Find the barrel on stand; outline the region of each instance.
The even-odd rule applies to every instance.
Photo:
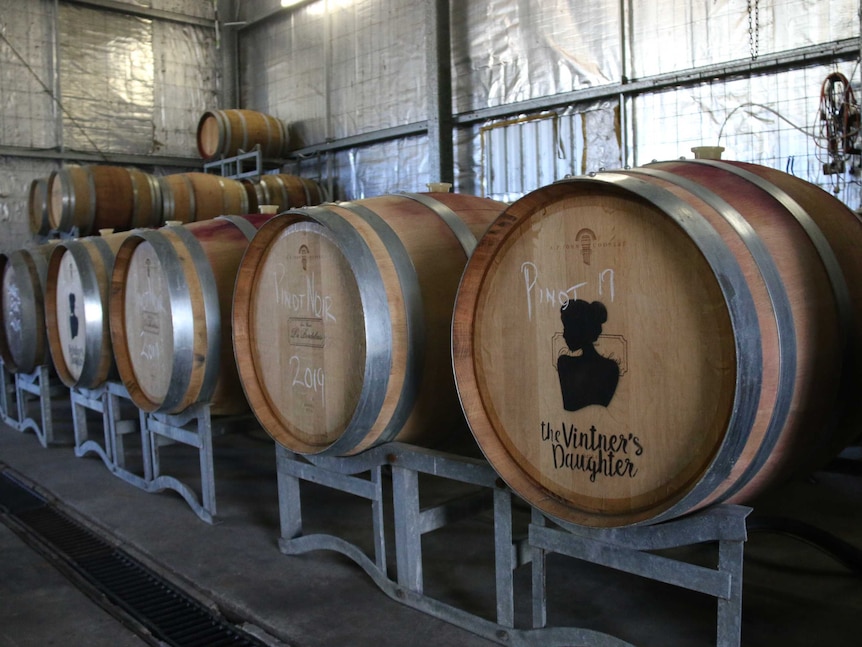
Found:
[[[460,275],[476,240],[505,206],[500,202],[467,195],[430,193],[393,195],[295,210],[278,215],[258,232],[245,255],[238,274],[233,307],[234,344],[242,383],[252,408],[264,428],[276,441],[292,451],[305,454],[351,455],[388,440],[436,445],[454,430],[466,431],[454,388],[448,351],[452,309]]]
[[[52,173],[49,179],[49,215],[52,228],[62,232],[72,232],[76,227],[80,236],[92,235],[102,229],[126,230],[139,227],[157,227],[163,220],[161,186],[154,176],[135,169],[110,166],[69,166]]]
[[[135,230],[123,243],[117,253],[111,280],[110,312],[111,336],[118,372],[133,401],[144,411],[176,414],[197,403],[210,403],[213,415],[234,414],[249,410],[239,384],[231,343],[231,300],[238,266],[249,241],[261,225],[272,216],[265,215],[219,217],[208,221],[167,227],[152,231]]]
[[[31,232],[37,236],[45,236],[51,231],[51,224],[49,211],[48,190],[48,178],[37,178],[32,181],[29,188],[28,199],[28,212],[30,228]]]
[[[289,140],[287,130],[283,122],[277,118],[257,111],[241,109],[209,110],[200,117],[197,129],[197,146],[201,157],[206,160],[218,157],[231,157],[242,151],[248,152],[259,144],[262,156],[267,159],[279,159],[284,157],[288,150]]]
[[[261,205],[277,205],[281,211],[296,207],[319,205],[323,200],[323,191],[318,183],[309,179],[287,174],[266,174],[259,177],[259,181],[243,180],[249,195],[250,204],[254,209]]]
[[[212,219],[221,215],[240,215],[250,213],[253,209],[243,182],[217,175],[197,172],[166,175],[160,179],[164,203],[163,210],[165,222],[174,221],[187,223]]]
[[[561,182],[536,190],[511,205],[483,237],[465,270],[456,305],[453,326],[453,363],[461,402],[473,434],[490,462],[514,491],[547,514],[575,524],[608,527],[663,521],[715,503],[746,501],[800,468],[812,455],[823,456],[859,430],[858,388],[862,382],[862,287],[858,247],[862,239],[862,225],[853,213],[821,189],[785,174],[749,164],[698,160],[661,163]]]
[[[110,335],[109,306],[110,283],[115,256],[120,246],[131,232],[123,232],[63,241],[56,246],[50,257],[47,274],[45,307],[49,346],[58,377],[69,387],[97,388],[116,374]]]
[[[47,274],[48,260],[55,243],[48,243],[43,245],[15,250],[7,254],[0,254],[0,281],[2,288],[0,315],[2,322],[0,329],[0,354],[7,370],[14,373],[31,373],[40,366],[50,364],[45,321],[45,308],[44,299]]]

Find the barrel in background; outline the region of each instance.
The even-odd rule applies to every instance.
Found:
[[[212,414],[236,414],[249,409],[239,384],[231,343],[231,300],[238,266],[249,241],[259,226],[271,217],[267,215],[219,217],[208,221],[165,227],[155,231],[135,230],[122,244],[116,255],[111,281],[110,312],[111,336],[118,372],[132,399],[139,408],[149,412],[178,413],[197,403],[210,403]]]
[[[50,364],[45,320],[44,299],[48,260],[55,243],[47,244],[15,250],[7,254],[0,254],[0,283],[3,289],[0,297],[0,354],[7,370],[14,373],[30,373],[40,366]]]
[[[109,306],[110,284],[115,255],[123,241],[129,236],[130,231],[63,241],[56,245],[50,257],[47,271],[45,312],[49,346],[55,369],[62,382],[70,387],[97,388],[116,374],[110,335]]]
[[[475,438],[493,466],[516,492],[541,510],[571,523],[607,527],[661,521],[716,503],[746,501],[847,437],[859,417],[859,406],[842,398],[859,384],[860,364],[858,262],[849,251],[862,240],[862,226],[852,212],[822,190],[779,172],[727,161],[669,162],[561,182],[532,192],[509,207],[479,244],[464,273],[453,321],[453,362],[461,402]]]
[[[71,232],[76,229],[79,235],[86,236],[107,228],[125,230],[140,227],[156,227],[163,221],[161,185],[155,177],[140,170],[111,166],[67,166],[51,174],[48,187],[49,201],[49,216],[51,228],[63,232]]]
[[[221,215],[242,215],[253,211],[246,189],[242,182],[217,175],[199,172],[192,172],[166,175],[160,178],[163,201],[164,222],[175,221],[186,223],[212,219]]]
[[[37,236],[45,236],[50,232],[51,226],[48,197],[48,178],[38,178],[31,181],[28,194],[28,218],[31,232]]]
[[[323,191],[319,183],[313,180],[289,174],[263,174],[257,181],[249,180],[242,181],[246,188],[249,195],[250,205],[254,211],[261,205],[277,205],[280,212],[291,208],[317,205],[323,202]]]
[[[239,270],[233,308],[234,345],[242,383],[255,414],[271,437],[290,450],[306,454],[350,455],[389,440],[437,444],[455,429],[466,431],[454,388],[448,349],[452,309],[459,278],[475,241],[505,206],[500,202],[467,195],[435,193],[385,196],[282,213],[261,228],[250,245]]]
[[[284,157],[288,150],[289,140],[287,130],[283,122],[274,116],[247,109],[207,110],[199,120],[197,130],[197,146],[201,157],[206,160],[218,157],[231,157],[242,151],[247,152],[259,145],[263,157],[267,159],[279,159]]]

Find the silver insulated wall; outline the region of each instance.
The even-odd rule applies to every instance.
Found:
[[[32,237],[26,213],[30,181],[45,178],[62,165],[107,163],[135,167],[156,174],[201,168],[196,146],[195,128],[202,112],[216,106],[219,81],[214,4],[197,0],[145,0],[122,2],[71,0],[0,0],[0,213],[2,251],[24,246]]]
[[[509,200],[564,176],[691,155],[692,146],[723,145],[725,158],[755,162],[786,170],[835,192],[853,208],[859,207],[859,189],[850,163],[843,173],[825,173],[830,157],[820,114],[821,89],[827,76],[838,71],[858,90],[859,4],[856,0],[603,0],[589,3],[572,0],[466,0],[449,3],[452,90],[451,115],[457,189]],[[429,115],[426,52],[432,51],[427,22],[428,2],[421,0],[315,0],[284,8],[277,1],[234,4],[238,39],[238,103],[280,116],[291,124],[298,150],[291,169],[332,181],[337,197],[352,199],[391,191],[423,189],[436,170],[429,170],[429,141],[424,128]]]

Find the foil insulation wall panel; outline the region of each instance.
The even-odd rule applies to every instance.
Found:
[[[631,0],[630,36],[631,76],[641,77],[712,65],[752,56],[764,56],[805,46],[859,36],[859,5],[855,0],[705,0]]]
[[[295,10],[282,13],[270,20],[239,32],[240,65],[240,101],[243,106],[279,116],[290,124],[299,145],[346,137],[422,120],[425,116],[424,2],[420,0],[318,0]]]
[[[195,0],[157,0],[125,2],[135,9],[175,12],[181,20],[141,17],[60,0],[0,0],[0,146],[5,156],[0,158],[0,222],[9,221],[0,242],[3,251],[22,246],[31,240],[27,216],[27,204],[30,181],[47,176],[76,151],[97,156],[101,153],[125,155],[158,155],[197,158],[195,130],[201,113],[216,106],[219,77],[215,29],[188,24],[181,19],[185,16],[214,20],[214,3]],[[144,164],[141,169],[158,174],[166,172]],[[55,162],[50,160],[51,151],[58,153]],[[45,156],[45,161],[33,158],[34,154]],[[170,173],[185,169],[169,168]]]
[[[73,5],[60,5],[59,65],[64,121],[69,122],[64,134],[64,145],[71,150],[149,154],[153,147],[154,78],[152,20]]]
[[[50,93],[54,85],[55,77],[52,71],[53,59],[53,39],[54,21],[52,5],[46,2],[23,2],[11,0],[0,0],[0,144],[8,146],[25,147],[40,149],[57,146],[55,126],[55,106]]]
[[[619,2],[607,0],[587,3],[570,0],[468,0],[452,3],[452,45],[455,113],[464,112],[557,94],[619,81],[621,74],[621,19]]]

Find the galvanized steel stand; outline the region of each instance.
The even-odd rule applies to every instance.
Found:
[[[142,432],[144,457],[150,477],[144,484],[132,483],[151,492],[158,492],[167,489],[174,490],[185,500],[199,518],[211,524],[216,513],[216,503],[213,458],[213,427],[209,403],[195,404],[182,412],[174,415],[155,413],[142,413]],[[200,477],[200,498],[191,487],[174,476],[161,474],[159,451],[161,446],[175,442],[197,448],[199,455]]]
[[[9,415],[9,411],[14,407],[17,412],[17,406],[15,396],[15,383],[14,376],[5,368],[5,364],[0,358],[0,416],[2,416],[2,421],[13,427],[16,419]]]
[[[297,554],[320,549],[334,550],[348,556],[366,572],[384,593],[395,600],[493,640],[506,642],[514,623],[513,571],[519,564],[520,552],[512,538],[511,495],[508,489],[500,487],[497,475],[485,461],[457,456],[397,443],[390,443],[348,458],[318,457],[302,457],[277,444],[276,451],[281,527],[280,550],[286,554]],[[496,594],[496,623],[424,595],[421,538],[423,534],[492,508],[495,516]],[[303,535],[300,484],[302,479],[367,499],[372,503],[374,550],[373,560],[358,547],[341,538],[326,534]],[[475,493],[462,496],[424,510],[419,507],[419,474],[428,474],[483,488]],[[387,571],[384,523],[382,467],[389,465],[392,470],[392,488],[395,524],[397,579],[393,582]],[[368,472],[369,478],[357,476]]]
[[[738,506],[720,506],[684,519],[650,526],[607,530],[558,525],[550,527],[546,518],[534,509],[528,537],[529,553],[513,536],[512,495],[487,462],[396,443],[390,443],[351,457],[302,457],[277,444],[276,451],[281,535],[278,546],[285,555],[324,549],[342,553],[359,565],[388,597],[498,643],[508,645],[631,647],[630,643],[598,631],[574,627],[546,627],[545,559],[548,552],[556,552],[712,595],[718,599],[717,646],[724,647],[738,646],[740,641],[743,544],[746,538],[745,519],[751,509]],[[493,507],[495,557],[496,621],[488,620],[423,594],[422,534]],[[300,482],[304,480],[364,498],[371,502],[374,545],[373,558],[346,540],[327,534],[303,535]],[[454,499],[422,511],[419,505],[419,474],[428,474],[486,488],[474,495]],[[534,629],[514,628],[514,569],[532,560]],[[644,552],[705,542],[719,542],[719,565],[716,571]],[[382,467],[391,465],[397,576],[394,582],[387,572],[384,524]]]
[[[15,373],[14,378],[14,396],[17,407],[17,418],[13,418],[7,410],[5,421],[8,425],[22,433],[32,429],[43,448],[52,445],[61,444],[55,436],[52,413],[52,398],[58,396],[64,396],[68,394],[68,388],[52,379],[50,368],[46,365],[41,365],[31,373]],[[34,399],[38,399],[39,409],[39,421],[29,416],[27,410],[30,403]],[[5,390],[5,375],[4,377],[4,392]]]
[[[81,457],[94,452],[114,474],[139,486],[144,486],[151,479],[149,459],[144,459],[144,473],[143,477],[127,471],[124,437],[143,428],[145,414],[138,409],[138,420],[123,419],[120,399],[130,400],[128,392],[122,383],[109,381],[95,389],[87,389],[80,387],[70,388],[75,437],[75,455]],[[102,414],[104,444],[90,437],[86,413],[87,409]]]
[[[533,621],[535,627],[544,627],[547,622],[546,589],[546,555],[553,552],[701,593],[717,598],[716,646],[733,647],[740,645],[741,632],[743,548],[747,538],[746,519],[753,509],[736,505],[720,505],[689,516],[655,525],[608,529],[588,528],[554,521],[559,527],[551,528],[547,518],[534,508],[529,533],[529,543],[532,548],[533,602]],[[653,554],[648,551],[689,546],[708,542],[718,542],[718,567],[713,569]]]
[[[204,164],[204,172],[211,173],[216,169],[221,176],[235,179],[256,178],[260,177],[263,172],[263,166],[262,155],[260,145],[256,145],[251,151],[238,151],[237,155],[208,162]]]

